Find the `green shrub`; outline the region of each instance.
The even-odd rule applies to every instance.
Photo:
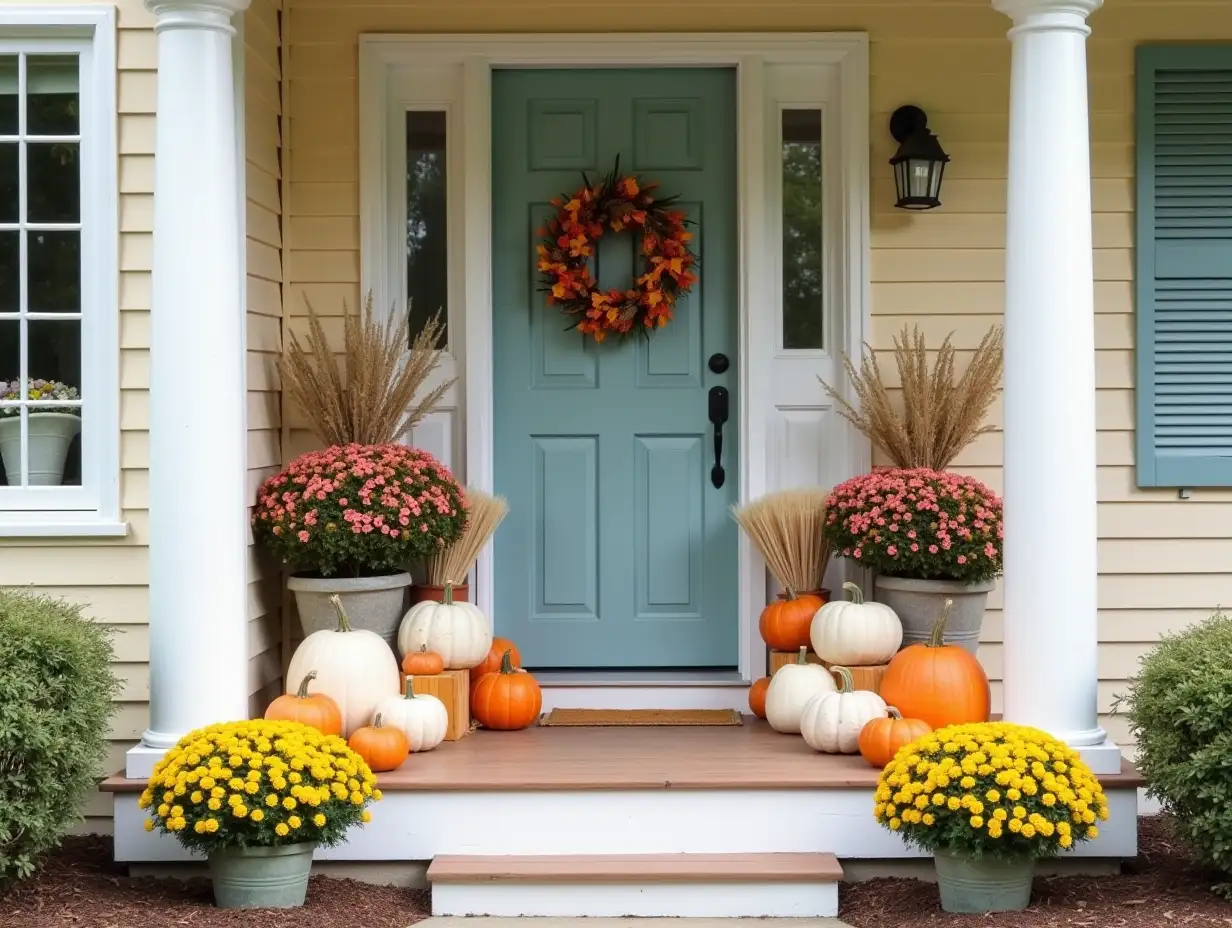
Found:
[[[1192,846],[1202,861],[1232,876],[1232,617],[1219,613],[1184,631],[1167,637],[1142,660],[1141,671],[1117,703],[1125,708],[1139,749],[1138,764],[1146,779],[1149,793],[1160,801],[1165,811],[1173,815],[1178,833]],[[1225,895],[1232,895],[1232,884],[1222,884],[1215,889]]]
[[[80,607],[65,602],[14,591],[0,591],[0,888],[33,872],[41,854],[54,847],[79,816],[102,771],[110,720],[118,684],[110,668],[112,653],[108,630],[82,617]]]

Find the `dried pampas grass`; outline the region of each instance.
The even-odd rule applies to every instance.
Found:
[[[319,316],[307,299],[309,331],[303,344],[293,332],[281,368],[284,389],[309,419],[313,430],[327,445],[391,443],[399,440],[439,403],[456,378],[441,383],[416,403],[416,396],[439,363],[441,351],[438,346],[443,330],[439,311],[412,340],[408,353],[406,342],[410,311],[379,320],[375,317],[371,293],[358,314],[344,304],[344,375],[342,361],[327,339]]]
[[[791,595],[819,590],[830,555],[829,547],[822,531],[826,510],[827,492],[815,489],[797,489],[771,493],[742,507],[733,507],[732,514],[764,559],[771,573]]]
[[[894,341],[894,356],[901,383],[901,399],[896,401],[884,379],[874,352],[866,345],[859,370],[844,356],[846,370],[860,406],[854,407],[830,385],[822,381],[825,392],[836,402],[839,413],[886,453],[897,467],[943,470],[978,437],[994,429],[983,423],[997,392],[1003,369],[1003,329],[995,325],[983,338],[962,376],[955,380],[955,353],[951,336],[945,337],[930,368],[924,337],[918,327],[904,328]]]
[[[479,554],[508,512],[508,506],[504,497],[495,497],[473,488],[466,488],[465,493],[469,508],[469,517],[462,534],[454,543],[429,559],[427,565],[428,577],[427,581],[430,586],[459,585],[465,583],[471,568]]]

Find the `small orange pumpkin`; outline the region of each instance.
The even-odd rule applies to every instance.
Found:
[[[268,720],[283,720],[297,722],[311,726],[328,735],[337,735],[342,733],[342,719],[340,710],[336,702],[329,696],[323,693],[309,694],[308,689],[309,683],[317,677],[317,671],[311,670],[301,680],[296,693],[282,695],[272,701],[265,711],[264,718]]]
[[[496,673],[500,671],[503,656],[506,650],[511,651],[511,665],[515,670],[522,666],[521,656],[515,644],[510,639],[495,637],[487,655],[477,666],[471,669],[470,674],[472,685],[488,673]]]
[[[889,663],[878,692],[888,705],[895,705],[905,717],[922,720],[936,730],[952,724],[983,722],[988,720],[991,704],[988,678],[978,659],[960,646],[944,644],[944,631],[953,601],[947,598],[928,641],[911,645],[898,652]]]
[[[870,720],[861,730],[858,739],[858,745],[861,756],[873,767],[883,768],[894,759],[899,749],[915,740],[928,734],[933,730],[927,722],[919,719],[904,719],[896,707],[887,707],[889,717]]]
[[[373,772],[387,772],[398,768],[407,758],[410,752],[409,743],[404,733],[398,728],[384,725],[382,715],[377,713],[372,725],[363,727],[354,732],[348,742],[348,746],[362,758]]]
[[[759,622],[759,628],[762,638],[771,649],[782,651],[794,651],[801,647],[810,647],[810,629],[813,617],[825,602],[824,598],[814,593],[797,594],[789,591],[763,609]]]
[[[762,719],[766,719],[766,696],[770,683],[770,677],[764,677],[754,682],[750,688],[748,698],[750,708],[754,715]]]
[[[515,670],[512,664],[512,647],[503,653],[499,672],[487,674],[480,678],[472,690],[471,707],[473,715],[485,728],[504,731],[525,729],[535,723],[542,707],[542,696],[540,686],[532,675],[522,670]]]
[[[429,676],[439,674],[444,671],[444,661],[442,655],[436,652],[427,650],[427,644],[423,644],[418,651],[409,651],[403,658],[401,667],[405,675],[414,676]]]

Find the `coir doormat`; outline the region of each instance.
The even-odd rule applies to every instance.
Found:
[[[540,720],[540,725],[550,727],[661,727],[684,726],[742,726],[741,714],[736,710],[682,710],[644,709],[630,710],[557,708],[544,715]]]

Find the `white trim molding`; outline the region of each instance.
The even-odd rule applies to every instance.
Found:
[[[112,4],[52,5],[0,6],[0,55],[75,54],[79,62],[80,127],[80,162],[81,305],[78,312],[56,314],[53,318],[80,320],[81,383],[82,409],[80,486],[36,487],[0,487],[0,537],[124,536],[128,528],[119,518],[119,464],[118,177],[116,61],[116,11]],[[30,310],[27,319],[46,319],[50,316]],[[41,228],[27,221],[25,228]]]
[[[788,440],[774,424],[785,403],[773,390],[785,364],[802,360],[778,349],[771,327],[765,323],[767,298],[778,282],[781,254],[770,184],[780,176],[781,138],[776,127],[781,109],[805,100],[824,109],[824,161],[826,253],[835,344],[826,352],[806,352],[804,360],[841,373],[835,348],[857,355],[866,335],[869,304],[868,36],[856,33],[785,34],[609,34],[597,45],[586,36],[366,35],[360,38],[361,287],[372,292],[377,305],[394,305],[405,298],[405,257],[397,238],[406,196],[395,196],[406,110],[443,109],[447,114],[447,161],[450,234],[450,354],[460,377],[458,460],[449,463],[473,486],[491,491],[493,484],[491,77],[494,68],[732,67],[737,74],[739,240],[739,498],[744,502],[779,487]],[[740,537],[740,674],[745,681],[764,676],[764,645],[757,631],[757,618],[767,599],[765,567],[744,537]],[[868,463],[868,444],[844,427],[837,456],[816,468],[817,482],[858,474]],[[493,608],[491,545],[478,561],[476,603],[490,616]],[[813,370],[796,402],[823,413],[827,405]]]

